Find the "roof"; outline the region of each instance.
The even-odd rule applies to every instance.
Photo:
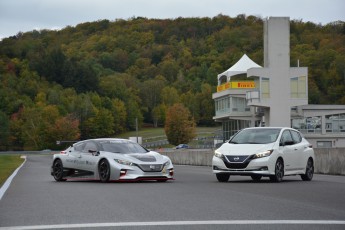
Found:
[[[241,58],[240,60],[227,70],[220,74],[218,74],[218,81],[221,76],[227,76],[228,82],[232,76],[240,74],[247,73],[247,70],[254,67],[262,68],[261,66],[252,61],[245,53]]]

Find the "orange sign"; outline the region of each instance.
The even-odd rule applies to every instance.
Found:
[[[227,82],[227,83],[217,86],[217,92],[219,92],[227,89],[231,87],[230,82]]]

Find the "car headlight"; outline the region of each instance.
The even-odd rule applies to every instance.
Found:
[[[135,164],[129,161],[117,159],[113,159],[116,160],[114,161],[120,164],[125,165],[131,166]]]
[[[214,156],[218,157],[219,158],[223,158],[223,154],[216,150],[214,154]]]
[[[261,158],[270,156],[272,154],[273,150],[268,150],[263,152],[257,153],[254,155],[254,159],[257,158]]]
[[[167,168],[172,164],[170,163],[172,162],[168,161],[162,165],[164,166],[162,167],[167,167]]]

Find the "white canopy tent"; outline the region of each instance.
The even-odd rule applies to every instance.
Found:
[[[222,76],[226,76],[227,78],[227,82],[229,82],[231,77],[232,76],[240,74],[247,73],[247,70],[254,67],[262,68],[261,66],[252,61],[245,53],[241,58],[240,60],[227,70],[220,74],[218,74],[218,84],[220,84],[220,79]]]

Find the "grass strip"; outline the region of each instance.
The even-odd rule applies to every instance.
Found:
[[[20,158],[20,155],[16,154],[17,155],[0,155],[0,187],[2,187],[2,186],[10,175],[24,162],[24,159]]]

